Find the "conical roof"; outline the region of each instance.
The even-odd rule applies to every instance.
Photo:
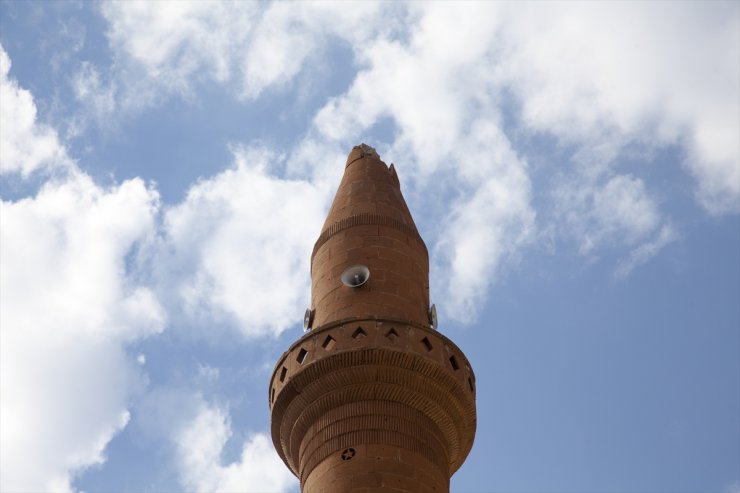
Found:
[[[341,219],[362,214],[375,214],[387,217],[416,231],[416,227],[401,192],[398,178],[394,165],[388,166],[381,160],[375,150],[365,144],[353,148],[349,155],[344,174],[325,222],[322,231]]]

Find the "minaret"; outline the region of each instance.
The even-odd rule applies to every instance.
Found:
[[[389,168],[372,148],[363,144],[351,150],[339,188],[311,256],[312,293],[304,322],[308,331],[285,352],[275,366],[269,389],[272,440],[281,458],[299,479],[303,493],[396,492],[448,492],[450,476],[461,466],[472,447],[476,428],[475,377],[469,362],[457,345],[436,330],[436,310],[429,304],[428,253],[402,195],[393,163]]]

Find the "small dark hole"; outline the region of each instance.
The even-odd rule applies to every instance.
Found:
[[[459,366],[457,361],[454,355],[449,358],[449,360],[451,365],[454,370],[459,370]]]
[[[275,394],[275,388],[273,387],[271,391],[271,402],[274,402]]]
[[[432,350],[433,348],[433,347],[431,343],[427,337],[424,337],[421,341],[425,347],[428,352]]]
[[[367,333],[361,328],[363,327],[359,327],[352,333],[352,338],[357,339],[362,339],[362,338],[367,336]]]
[[[335,340],[332,336],[328,335],[327,336],[322,344],[322,348],[326,349],[327,350],[331,350],[335,344]]]
[[[356,453],[355,449],[351,448],[348,448],[343,451],[341,455],[342,460],[348,460],[352,459],[355,455]]]
[[[305,360],[308,353],[308,352],[305,348],[301,348],[301,349],[298,354],[296,359],[299,364],[303,364]]]
[[[396,332],[394,328],[392,328],[386,333],[385,337],[389,339],[391,342],[395,342],[395,340],[399,338],[399,336],[397,332]]]
[[[283,367],[281,370],[280,377],[280,379],[279,377],[281,383],[284,382],[287,372],[287,368]]]

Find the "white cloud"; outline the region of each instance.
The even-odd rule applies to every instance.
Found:
[[[107,84],[101,80],[101,75],[96,67],[88,62],[84,62],[81,66],[80,72],[75,75],[73,82],[73,88],[77,99],[85,102],[91,108],[95,115],[101,117],[105,117],[115,111],[117,90],[115,83]]]
[[[615,275],[622,278],[627,276],[634,268],[646,262],[655,255],[665,246],[675,240],[677,235],[672,226],[669,224],[664,226],[655,234],[653,239],[640,245],[631,251],[627,259],[622,260],[616,268]]]
[[[689,2],[675,5],[659,3],[616,3],[604,4],[531,4],[525,7],[510,5],[504,7],[507,22],[502,23],[500,77],[521,102],[523,121],[533,129],[550,132],[571,143],[585,144],[617,138],[627,143],[631,140],[648,142],[655,146],[679,144],[688,151],[687,167],[696,178],[699,202],[712,212],[740,211],[740,148],[737,137],[740,133],[740,48],[737,42],[740,26],[737,3],[702,4]]]
[[[423,170],[430,171],[459,145],[472,111],[495,110],[503,87],[521,103],[521,121],[532,130],[549,132],[579,146],[606,140],[651,142],[655,145],[680,145],[687,150],[686,168],[697,178],[697,200],[712,213],[737,211],[740,204],[740,151],[737,140],[740,129],[740,79],[737,4],[684,4],[676,7],[658,3],[564,4],[411,4],[401,7],[363,2],[358,4],[314,3],[285,4],[169,3],[155,4],[126,2],[105,4],[102,11],[110,24],[109,39],[120,58],[139,68],[126,77],[133,88],[143,78],[163,89],[187,92],[195,80],[237,84],[236,93],[254,99],[268,87],[285,85],[305,70],[322,70],[322,64],[307,64],[308,60],[319,60],[329,40],[345,40],[366,69],[359,73],[350,90],[327,105],[316,117],[317,128],[329,139],[342,140],[385,116],[392,116],[400,131],[395,146],[426,157]],[[134,90],[132,100],[141,99],[146,91]]]
[[[225,444],[232,434],[228,412],[216,406],[210,406],[202,402],[192,420],[188,421],[174,437],[176,444],[181,480],[187,491],[208,492],[232,492],[236,491],[259,492],[282,492],[294,488],[297,481],[276,453],[267,435],[260,433],[255,433],[244,442],[239,460],[227,465],[223,465],[220,457]]]
[[[249,98],[255,98],[268,87],[284,85],[295,77],[309,60],[320,63],[320,54],[331,36],[357,43],[362,43],[372,31],[378,29],[376,22],[382,6],[375,2],[298,2],[294,3],[274,2],[269,6],[261,17],[249,42],[241,64],[243,75],[243,83],[242,94]]]
[[[132,282],[126,275],[125,256],[138,240],[151,233],[157,196],[137,179],[107,190],[100,189],[85,175],[75,171],[62,183],[47,183],[35,197],[1,204],[0,275],[2,341],[0,363],[2,370],[0,461],[3,491],[69,490],[72,476],[89,465],[104,461],[103,450],[110,439],[127,423],[128,400],[141,381],[132,358],[125,353],[127,343],[162,330],[165,318],[151,291]]]
[[[305,72],[321,70],[321,57],[330,42],[347,42],[360,69],[347,92],[331,100],[316,114],[307,138],[283,156],[259,148],[237,149],[232,168],[192,186],[185,201],[165,211],[161,242],[152,243],[161,297],[171,292],[170,309],[183,304],[188,315],[220,321],[227,317],[248,337],[275,335],[299,320],[308,298],[309,256],[348,148],[382,118],[391,118],[397,132],[384,157],[397,160],[407,196],[436,209],[443,234],[431,248],[438,286],[446,286],[447,315],[470,322],[504,265],[534,239],[535,217],[527,159],[502,130],[501,102],[510,91],[519,106],[511,116],[520,131],[550,133],[577,150],[577,157],[561,173],[553,197],[558,222],[586,256],[614,247],[629,253],[617,264],[616,276],[626,276],[678,236],[654,192],[636,169],[629,175],[618,168],[621,151],[633,142],[652,148],[676,144],[687,152],[686,167],[696,179],[697,200],[711,213],[736,211],[740,188],[737,5],[587,4],[513,6],[508,4],[408,4],[272,3],[102,3],[115,60],[110,73],[86,63],[72,83],[76,95],[103,116],[120,108],[140,107],[173,94],[190,95],[199,83],[218,83],[242,98],[257,98],[270,88],[287,86]],[[32,95],[8,77],[11,60],[0,47],[0,171],[25,176],[44,168],[64,169],[63,178],[47,183],[35,197],[2,203],[1,302],[2,425],[0,463],[3,490],[68,490],[76,472],[104,460],[105,445],[128,421],[128,401],[139,385],[146,358],[127,355],[127,344],[163,330],[165,315],[154,292],[131,277],[126,255],[156,232],[157,193],[135,179],[104,190],[75,168],[53,129],[38,122]],[[193,420],[177,430],[176,442],[185,486],[192,490],[223,491],[245,488],[284,490],[294,483],[262,433],[247,439],[238,462],[224,466],[219,457],[231,434],[228,411],[201,403]],[[219,369],[199,367],[201,380],[216,381]],[[285,168],[290,178],[278,178],[273,171]]]
[[[442,287],[441,299],[445,300],[444,314],[459,321],[468,322],[474,321],[487,296],[487,291],[497,279],[502,262],[506,259],[515,258],[520,248],[531,240],[534,215],[527,207],[526,185],[516,189],[509,189],[510,182],[504,179],[489,178],[474,190],[469,198],[457,202],[444,222],[447,226],[445,235],[436,246],[436,256],[444,277],[432,284]],[[525,182],[527,177],[520,176]]]
[[[0,202],[0,402],[0,488],[4,491],[68,491],[73,476],[86,467],[103,462],[105,445],[128,421],[128,399],[141,383],[141,377],[125,348],[128,343],[162,330],[165,316],[149,288],[137,284],[127,273],[126,256],[135,245],[153,232],[158,195],[137,179],[103,190],[71,162],[52,129],[34,123],[35,107],[31,94],[6,77],[9,60],[4,51],[0,51],[3,68],[2,93],[2,146],[4,171],[19,171],[23,177],[42,166],[62,166],[62,171],[33,197]]]
[[[522,124],[511,132],[550,133],[575,151],[569,163],[553,175],[558,177],[553,198],[559,236],[574,236],[582,253],[596,256],[601,249],[628,248],[630,253],[618,263],[617,274],[623,277],[677,237],[669,217],[661,210],[660,197],[642,178],[620,172],[620,159],[637,146],[651,150],[678,144],[686,150],[685,166],[696,178],[697,200],[711,212],[736,212],[740,194],[740,91],[737,5],[720,5],[711,10],[697,4],[684,4],[677,10],[661,4],[556,5],[470,4],[409,6],[409,40],[375,38],[354,49],[366,68],[359,72],[347,92],[330,100],[315,116],[315,128],[328,142],[348,141],[386,116],[392,118],[397,130],[392,151],[404,165],[416,164],[418,195],[427,187],[446,193],[463,190],[448,217],[448,224],[457,223],[457,237],[442,239],[435,249],[439,269],[447,278],[441,285],[457,286],[453,311],[464,319],[484,297],[485,287],[495,280],[500,261],[526,244],[521,234],[531,233],[533,209],[529,201],[529,172],[501,129],[499,112],[506,93],[514,96],[513,118]],[[490,190],[495,181],[514,198],[506,215],[498,215],[484,203],[493,201]],[[481,121],[497,127],[495,132],[475,132]],[[483,253],[482,244],[491,245],[483,262],[466,259]],[[499,162],[503,151],[510,166],[488,166],[486,162]],[[432,185],[436,180],[446,180],[444,191]]]
[[[567,235],[577,240],[580,254],[592,258],[597,257],[600,251],[629,248],[630,254],[618,262],[615,274],[619,277],[625,277],[637,266],[646,262],[678,237],[669,218],[660,212],[657,200],[649,194],[643,181],[635,176],[614,174],[607,169],[589,176],[578,175],[572,176],[556,187],[552,192],[556,206],[555,220],[559,227],[567,231]]]
[[[347,41],[361,67],[349,90],[328,102],[314,117],[321,147],[349,146],[381,118],[391,117],[398,131],[391,147],[393,154],[427,179],[436,173],[459,167],[456,178],[466,184],[472,165],[466,145],[475,120],[497,121],[504,94],[513,94],[519,105],[514,116],[529,131],[550,133],[582,152],[606,152],[598,166],[617,168],[621,149],[636,142],[653,148],[677,144],[686,150],[685,168],[696,178],[697,201],[713,213],[737,211],[740,198],[740,152],[736,137],[740,132],[740,100],[737,5],[682,4],[678,9],[660,4],[549,5],[519,4],[414,4],[393,7],[364,3],[347,8],[330,3],[286,4],[278,2],[261,7],[221,4],[207,9],[201,4],[149,7],[142,4],[107,4],[103,11],[111,24],[110,37],[113,47],[144,68],[149,77],[170,81],[170,87],[186,87],[203,77],[222,83],[237,82],[237,93],[254,99],[268,87],[285,85],[305,71],[321,70],[306,61],[317,60],[329,39]],[[603,179],[584,182],[578,170],[570,179],[597,187],[587,192],[595,197],[602,193]],[[583,235],[603,236],[604,221],[596,230]],[[530,206],[523,203],[522,218],[530,213]]]
[[[454,203],[442,225],[442,234],[432,256],[442,278],[436,278],[432,285],[442,286],[443,313],[459,321],[472,322],[486,298],[488,289],[497,279],[503,261],[515,259],[522,247],[533,240],[535,214],[530,204],[530,184],[525,164],[512,149],[497,125],[490,122],[476,122],[465,144],[467,163],[461,163],[458,171],[465,181],[461,195]]]
[[[102,12],[109,23],[108,39],[112,47],[130,60],[143,68],[145,74],[167,89],[186,90],[192,79],[227,81],[231,75],[235,53],[243,48],[254,25],[259,9],[259,4],[247,2],[224,3],[196,2],[131,2],[102,4]]]
[[[217,319],[231,318],[245,336],[251,337],[278,334],[292,323],[298,323],[308,300],[309,286],[309,259],[312,246],[319,234],[328,197],[327,191],[306,181],[278,179],[268,174],[267,168],[279,165],[285,158],[262,149],[236,149],[233,167],[208,180],[201,181],[190,189],[184,202],[168,210],[165,215],[166,243],[162,251],[160,275],[168,290],[173,289],[179,297],[174,303],[184,304],[190,316]]]
[[[502,102],[514,95],[509,117],[516,132],[551,134],[575,150],[575,157],[556,174],[563,179],[552,198],[561,223],[552,230],[574,236],[582,253],[597,256],[599,249],[618,247],[630,252],[617,269],[623,275],[658,252],[675,234],[649,183],[619,170],[619,158],[626,147],[635,144],[653,149],[676,144],[686,151],[685,166],[696,179],[697,200],[711,213],[736,211],[740,192],[740,159],[737,141],[740,107],[736,4],[670,7],[660,4],[409,4],[405,5],[313,3],[157,3],[124,2],[103,4],[102,11],[109,24],[108,38],[115,55],[114,78],[106,86],[95,67],[85,66],[76,81],[78,94],[104,110],[148,104],[174,93],[189,94],[201,83],[218,83],[238,97],[254,99],[269,88],[286,86],[301,76],[323,70],[321,57],[331,42],[347,42],[360,69],[347,92],[334,97],[316,114],[307,138],[288,153],[302,157],[310,147],[331,153],[329,158],[314,166],[288,163],[287,170],[293,178],[313,177],[314,182],[280,180],[247,164],[194,186],[187,201],[167,212],[168,236],[178,270],[191,260],[197,269],[180,277],[175,288],[192,313],[233,317],[249,336],[280,332],[300,310],[303,276],[293,276],[317,232],[304,230],[305,238],[259,225],[262,220],[249,211],[266,208],[276,192],[289,190],[314,204],[322,203],[337,149],[357,144],[367,130],[386,117],[394,121],[396,133],[385,154],[404,164],[405,191],[422,205],[434,200],[422,197],[426,188],[457,197],[449,210],[438,212],[458,234],[432,247],[434,268],[447,277],[440,285],[470,288],[457,290],[450,307],[453,317],[468,318],[507,259],[514,258],[534,232],[534,215],[526,157],[502,130]],[[266,192],[241,199],[228,181],[259,182]],[[481,253],[487,241],[490,246],[480,271],[471,268],[469,255]],[[281,266],[267,250],[301,259]],[[260,289],[266,279],[281,283],[268,293]],[[247,270],[251,275],[238,277],[230,263]],[[202,230],[193,240],[185,232]],[[308,214],[321,216],[319,206]]]
[[[654,230],[658,225],[660,220],[656,205],[646,192],[643,181],[626,175],[618,175],[610,179],[601,189],[597,190],[593,197],[591,212],[594,219],[598,224],[596,235],[601,236],[622,236],[626,242],[632,242]],[[593,244],[593,239],[588,242]]]
[[[316,127],[325,137],[334,140],[345,140],[370,127],[381,117],[390,116],[399,128],[394,148],[410,150],[422,173],[430,173],[446,161],[460,159],[455,155],[462,147],[461,142],[471,122],[482,115],[496,118],[499,109],[490,104],[490,96],[497,91],[486,77],[486,59],[495,33],[496,19],[491,14],[491,4],[478,4],[478,9],[462,8],[454,4],[432,3],[425,5],[417,22],[410,27],[410,39],[406,42],[379,37],[355,47],[359,59],[369,67],[359,72],[347,92],[331,100],[315,117]]]
[[[113,61],[107,68],[88,62],[80,64],[78,73],[72,77],[72,86],[76,98],[82,105],[84,112],[76,116],[75,125],[82,128],[90,117],[99,125],[110,126],[122,115],[128,115],[159,104],[174,95],[188,99],[193,97],[198,84],[232,84],[233,74],[239,72],[237,59],[245,49],[260,10],[259,4],[251,2],[157,2],[131,1],[104,3],[100,5],[102,15],[108,22],[107,38],[113,53]]]
[[[30,92],[22,88],[13,80],[8,77],[12,61],[0,44],[0,130],[0,174],[19,173],[24,177],[36,170],[45,167],[51,168],[58,167],[67,168],[72,165],[65,150],[59,143],[57,134],[52,128],[38,123],[36,107]]]
[[[396,138],[385,157],[400,163],[399,171],[412,199],[417,199],[420,207],[435,206],[437,192],[447,199],[451,192],[455,194],[448,211],[438,211],[446,217],[438,233],[439,243],[432,248],[432,270],[436,279],[433,285],[440,286],[447,306],[440,306],[446,315],[457,320],[472,321],[499,273],[504,258],[513,258],[530,237],[534,226],[534,212],[530,203],[530,183],[525,163],[513,149],[499,122],[499,89],[493,81],[491,60],[498,23],[495,4],[476,4],[475,8],[454,4],[435,3],[410,7],[409,17],[414,19],[407,42],[377,38],[355,49],[367,68],[359,72],[347,93],[332,99],[318,113],[314,121],[318,133],[327,141],[350,141],[383,117],[391,117],[397,128]]]
[[[196,2],[127,2],[102,4],[102,12],[109,24],[108,39],[122,64],[115,69],[121,71],[119,79],[125,84],[118,96],[120,106],[130,109],[150,104],[172,93],[190,94],[197,83],[216,82],[230,88],[239,98],[254,99],[268,88],[284,86],[303,70],[309,59],[324,66],[319,55],[332,35],[349,40],[364,39],[377,24],[371,20],[376,19],[382,5],[372,2],[308,2],[302,3]]]
[[[580,253],[589,254],[602,247],[614,244],[633,245],[643,239],[658,228],[662,221],[657,205],[647,192],[643,181],[628,175],[615,175],[608,179],[591,182],[586,180],[570,182],[555,190],[556,201],[559,205],[567,223],[573,229],[573,233],[580,241]]]

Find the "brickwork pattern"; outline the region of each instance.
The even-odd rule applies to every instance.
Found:
[[[383,444],[405,451],[392,460],[376,461],[373,470],[379,473],[405,467],[412,476],[421,465],[425,475],[437,476],[426,470],[430,467],[446,479],[434,489],[414,489],[406,491],[446,491],[450,475],[459,468],[472,446],[476,423],[475,408],[475,377],[467,359],[457,346],[439,332],[399,321],[379,320],[355,320],[310,331],[293,345],[279,360],[272,377],[269,396],[273,419],[272,434],[280,455],[301,480],[304,492],[323,491],[306,487],[318,482],[305,483],[318,466],[326,461],[331,462],[346,449],[362,444]],[[414,462],[399,465],[405,458]],[[344,468],[347,464],[339,462],[337,467]]]
[[[359,145],[350,153],[342,182],[313,252],[311,265],[312,285],[313,329],[293,344],[279,359],[272,376],[268,393],[272,438],[280,457],[299,478],[303,493],[388,492],[449,492],[449,477],[461,466],[472,447],[476,427],[475,376],[467,358],[451,340],[429,327],[428,254],[404,201],[394,166],[387,167],[371,149]],[[353,288],[342,285],[340,278],[345,269],[357,263],[368,267],[371,275],[366,284]]]
[[[311,270],[312,276],[312,306],[315,310],[315,326],[350,317],[373,317],[406,318],[420,324],[428,323],[429,292],[428,277],[428,253],[415,225],[401,192],[397,174],[375,156],[362,155],[353,150],[348,159],[348,164],[326,221],[312,254]],[[343,271],[354,264],[361,264],[369,267],[372,283],[354,290],[347,289],[339,280]]]

